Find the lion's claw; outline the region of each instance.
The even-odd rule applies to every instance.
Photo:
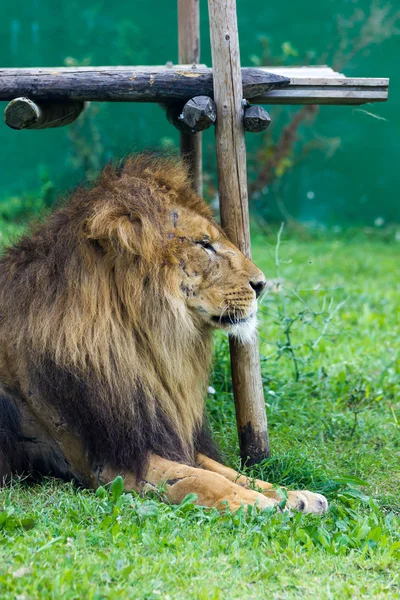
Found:
[[[289,508],[308,514],[324,514],[328,509],[328,502],[324,496],[320,494],[307,491],[288,491],[288,500],[287,504]]]

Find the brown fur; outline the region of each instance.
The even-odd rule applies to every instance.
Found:
[[[216,318],[227,305],[221,296],[221,286],[228,277],[228,294],[238,294],[229,300],[232,309],[243,315],[255,294],[248,284],[249,276],[262,277],[259,271],[232,246],[212,219],[210,209],[192,190],[185,167],[179,162],[140,156],[128,160],[122,168],[106,167],[94,189],[79,189],[66,203],[7,252],[0,262],[0,302],[2,318],[0,325],[0,380],[11,396],[29,397],[32,392],[59,410],[66,422],[85,442],[94,460],[101,461],[111,458],[117,466],[141,469],[149,451],[164,448],[168,457],[191,461],[204,422],[204,398],[210,366],[212,325],[195,308],[200,301]],[[236,255],[237,282],[231,271],[234,267],[231,255],[215,264],[212,256],[195,242],[204,238],[220,243],[221,249]],[[244,272],[246,290],[240,284],[240,270]],[[203,293],[197,285],[202,279]]]
[[[140,491],[145,484],[155,485],[165,480],[168,499],[178,503],[187,493],[196,492],[200,504],[222,508],[225,499],[232,509],[257,502],[264,508],[278,501],[269,484],[258,481],[262,494],[248,489],[248,479],[209,458],[216,454],[207,431],[203,405],[209,374],[213,328],[221,328],[245,342],[255,333],[256,299],[266,282],[263,274],[230,243],[219,226],[213,221],[209,207],[192,191],[186,168],[180,162],[143,156],[128,159],[121,167],[107,166],[93,189],[79,188],[63,205],[38,224],[0,259],[0,482],[16,473],[55,475],[93,488],[123,472],[126,486]],[[316,494],[294,492],[288,502],[304,511],[323,512],[327,502]]]

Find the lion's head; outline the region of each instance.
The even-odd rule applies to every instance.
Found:
[[[88,237],[100,244],[110,261],[119,262],[123,256],[125,273],[141,271],[145,281],[157,269],[157,278],[162,278],[167,295],[175,303],[175,310],[179,310],[198,327],[222,328],[242,341],[250,340],[255,330],[256,322],[257,299],[265,286],[265,278],[262,272],[233,245],[213,219],[209,208],[191,189],[186,171],[181,163],[162,160],[156,161],[142,156],[135,159],[130,159],[117,175],[115,171],[107,170],[100,185],[103,189],[103,198],[93,205],[92,212],[85,224]],[[157,296],[152,295],[145,300],[149,303],[159,302]],[[111,185],[112,191],[109,196],[104,190]]]

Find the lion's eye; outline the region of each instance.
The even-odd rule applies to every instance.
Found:
[[[208,250],[216,254],[216,250],[212,244],[207,240],[200,240],[195,243],[201,246],[206,250]]]

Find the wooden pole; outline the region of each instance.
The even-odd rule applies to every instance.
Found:
[[[199,0],[178,0],[178,51],[180,63],[198,64],[200,60],[200,17]],[[181,131],[180,138],[180,146],[181,154],[188,162],[193,182],[193,186],[197,194],[201,196],[203,191],[202,180],[202,133],[188,134]]]
[[[217,106],[216,137],[217,161],[221,222],[228,236],[247,257],[251,258],[247,188],[246,153],[243,121],[242,88],[236,9],[236,0],[208,0],[210,24],[211,44],[214,79],[214,98]],[[232,377],[241,454],[242,460],[249,464],[253,464],[269,456],[269,443],[258,346],[258,340],[246,345],[242,345],[234,339],[230,339]]]

